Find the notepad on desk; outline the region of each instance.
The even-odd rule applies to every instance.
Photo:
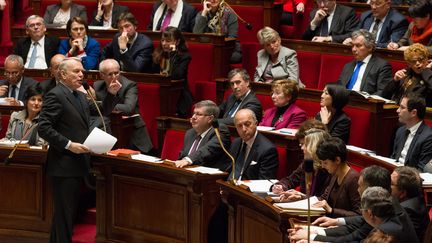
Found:
[[[275,127],[263,126],[257,126],[257,130],[260,131],[271,131],[275,129]]]
[[[159,163],[163,163],[163,159],[162,161],[161,158],[156,157],[142,154],[134,154],[136,155],[131,155],[131,158],[135,160],[146,161],[144,162]]]
[[[195,166],[197,167],[186,168],[186,170],[197,172],[205,174],[219,174],[224,173],[224,172],[218,169],[209,167],[201,166]]]
[[[283,211],[292,212],[297,213],[295,212],[303,213],[307,212],[308,208],[308,202],[309,201],[306,199],[301,200],[293,202],[279,203],[272,204],[282,209]],[[311,214],[315,215],[317,214],[321,214],[325,213],[325,211],[322,207],[316,208],[318,207],[314,207],[310,206]],[[312,205],[319,201],[317,197],[313,196],[314,197],[310,197],[310,205]]]
[[[267,193],[272,185],[278,181],[279,180],[274,179],[272,180],[249,180],[239,181],[239,184],[242,184],[248,186],[251,192],[258,193]]]

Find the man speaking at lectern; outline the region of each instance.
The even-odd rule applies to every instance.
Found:
[[[50,177],[53,188],[54,214],[50,236],[50,243],[66,243],[71,242],[73,231],[73,224],[78,205],[80,188],[83,178],[88,175],[90,163],[89,148],[82,144],[90,133],[89,128],[89,122],[90,114],[96,108],[92,105],[88,104],[84,94],[76,91],[82,84],[84,68],[79,60],[68,58],[60,62],[59,69],[61,82],[47,94],[45,96],[43,105],[39,120],[39,135],[49,142],[50,145],[47,156],[46,168],[47,174]],[[107,95],[102,105],[103,110],[102,113],[106,115],[110,113],[117,102],[116,94],[121,87],[119,81],[111,84],[108,89],[109,95]]]

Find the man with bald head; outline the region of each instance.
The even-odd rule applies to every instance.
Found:
[[[122,88],[118,92],[119,101],[114,109],[123,113],[128,116],[136,115],[134,118],[134,132],[130,138],[129,145],[131,149],[139,150],[143,153],[148,153],[153,147],[145,123],[140,114],[140,111],[138,103],[138,90],[136,82],[130,80],[120,74],[120,65],[115,59],[106,59],[99,64],[99,68],[100,76],[103,80],[96,81],[93,86],[95,91],[97,100],[103,100],[108,94],[108,88],[112,82],[113,83],[118,82],[122,84]]]
[[[53,56],[58,52],[59,43],[59,39],[54,36],[46,36],[46,28],[45,23],[43,18],[37,15],[32,15],[27,18],[26,23],[26,34],[29,36],[24,38],[19,39],[16,45],[14,50],[14,54],[21,56],[24,60],[25,68],[36,69],[46,69],[50,65],[50,61]]]
[[[51,79],[45,80],[39,83],[38,84],[39,88],[40,86],[44,92],[44,94],[48,93],[51,89],[55,87],[60,81],[59,69],[58,68],[61,62],[66,58],[64,55],[60,54],[55,54],[51,59],[50,63],[50,67]]]
[[[50,179],[53,187],[54,213],[50,237],[50,242],[62,243],[71,242],[73,231],[73,225],[77,210],[81,185],[83,178],[89,174],[90,168],[90,163],[89,148],[83,144],[90,132],[90,126],[89,121],[91,113],[96,115],[96,108],[86,100],[84,93],[75,91],[82,86],[84,69],[80,61],[72,58],[67,58],[59,64],[60,84],[53,88],[49,93],[45,95],[42,109],[40,113],[38,131],[40,136],[50,143],[47,155],[46,168],[46,172]],[[112,82],[108,88],[108,94],[102,102],[102,111],[105,116],[111,112],[118,100],[116,95],[121,86],[120,82]]]
[[[271,142],[263,135],[257,131],[257,119],[254,112],[249,109],[241,109],[235,114],[234,121],[235,126],[240,137],[233,141],[230,152],[235,159],[235,169],[231,171],[237,180],[247,180],[270,179],[276,178],[276,174],[279,162],[278,159],[278,154],[275,145]]]

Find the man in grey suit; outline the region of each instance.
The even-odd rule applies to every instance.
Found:
[[[205,100],[195,104],[192,117],[191,116],[190,121],[192,128],[187,131],[185,135],[183,148],[180,153],[179,159],[175,162],[177,167],[183,167],[187,165],[200,165],[217,168],[225,172],[229,166],[229,159],[223,150],[218,140],[215,130],[212,126],[212,122],[217,119],[219,113],[219,109],[213,101]],[[228,129],[224,124],[220,124],[219,128],[220,136],[225,148],[229,151],[230,141],[230,134]]]
[[[122,86],[117,95],[119,99],[119,101],[114,109],[120,111],[129,116],[134,115],[134,131],[130,139],[129,145],[131,149],[137,149],[144,153],[148,153],[153,147],[144,121],[140,115],[140,112],[138,102],[138,90],[136,82],[130,80],[120,74],[120,67],[117,61],[113,59],[106,59],[100,63],[99,68],[100,75],[103,80],[97,81],[93,84],[97,100],[103,100],[108,94],[108,88],[111,83],[120,82]]]
[[[347,89],[357,91],[363,91],[372,94],[382,96],[383,91],[386,86],[392,79],[392,67],[387,61],[373,54],[375,47],[375,38],[371,33],[363,29],[352,32],[352,50],[355,60],[350,62],[345,65],[341,73],[337,82],[342,85],[344,85]]]
[[[14,105],[16,106],[25,104],[24,103],[26,90],[30,87],[36,86],[37,82],[31,78],[23,76],[24,71],[24,67],[23,60],[20,56],[14,55],[9,55],[5,60],[5,70],[4,72],[5,80],[0,80],[0,98],[6,98],[5,101],[10,105]]]
[[[314,9],[311,13],[310,17],[311,21],[308,27],[302,37],[305,40],[311,40],[317,42],[332,42],[341,43],[349,36],[351,32],[355,30],[359,21],[353,8],[342,5],[337,5],[335,0],[316,0],[319,9]]]

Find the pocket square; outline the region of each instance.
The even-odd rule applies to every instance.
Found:
[[[252,166],[257,164],[257,162],[256,161],[252,161],[250,165]]]

